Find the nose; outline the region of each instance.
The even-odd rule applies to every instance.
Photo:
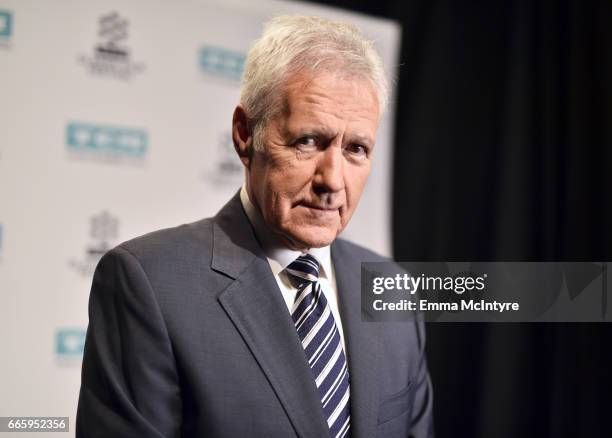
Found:
[[[329,145],[321,154],[317,163],[317,167],[313,181],[314,190],[317,194],[328,193],[337,193],[344,189],[344,160],[342,152],[342,148],[334,145]]]

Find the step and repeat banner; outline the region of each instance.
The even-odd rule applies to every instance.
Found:
[[[392,22],[304,3],[272,1],[227,1],[220,3],[205,1],[14,1],[0,0],[0,325],[2,332],[0,371],[0,416],[68,416],[73,430],[80,379],[80,366],[87,321],[87,304],[93,271],[102,254],[118,243],[156,229],[178,225],[212,215],[240,188],[244,177],[242,167],[233,150],[230,133],[232,113],[239,97],[239,84],[245,57],[251,42],[260,35],[263,23],[277,13],[301,13],[346,19],[361,27],[377,44],[392,77],[397,71],[400,28]],[[359,209],[343,236],[383,253],[390,253],[390,185],[393,91],[390,110],[381,123],[371,177]]]

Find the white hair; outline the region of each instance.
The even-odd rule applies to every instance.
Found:
[[[306,71],[312,74],[321,71],[332,72],[359,78],[370,82],[378,97],[379,113],[383,113],[386,106],[388,93],[388,84],[382,61],[371,40],[366,39],[359,29],[349,23],[310,16],[277,16],[266,24],[261,38],[254,42],[247,56],[242,80],[240,101],[247,115],[255,149],[261,149],[261,135],[268,121],[281,112],[286,82],[291,75]]]

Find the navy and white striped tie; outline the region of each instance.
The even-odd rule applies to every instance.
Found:
[[[332,438],[349,437],[350,421],[349,377],[346,359],[342,346],[341,338],[329,305],[318,283],[319,265],[317,261],[313,256],[307,254],[299,257],[285,269],[293,282],[297,284],[298,290],[292,310],[292,317],[303,347],[319,392],[323,409]]]

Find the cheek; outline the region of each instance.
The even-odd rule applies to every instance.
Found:
[[[266,198],[267,210],[273,212],[277,216],[277,220],[283,221],[290,214],[294,204],[304,197],[304,192],[307,187],[307,179],[305,184],[304,178],[299,178],[295,169],[288,167],[283,168],[272,169],[267,174],[264,197]]]
[[[356,168],[349,174],[346,182],[347,200],[350,209],[353,210],[358,202],[361,196],[368,178],[370,171],[370,166],[365,166],[362,168]]]
[[[275,196],[284,200],[296,200],[293,198],[299,198],[307,192],[312,178],[313,172],[310,163],[295,161],[297,160],[285,160],[283,164],[278,166],[271,168],[268,177],[269,184],[268,185],[270,190],[275,193]]]

